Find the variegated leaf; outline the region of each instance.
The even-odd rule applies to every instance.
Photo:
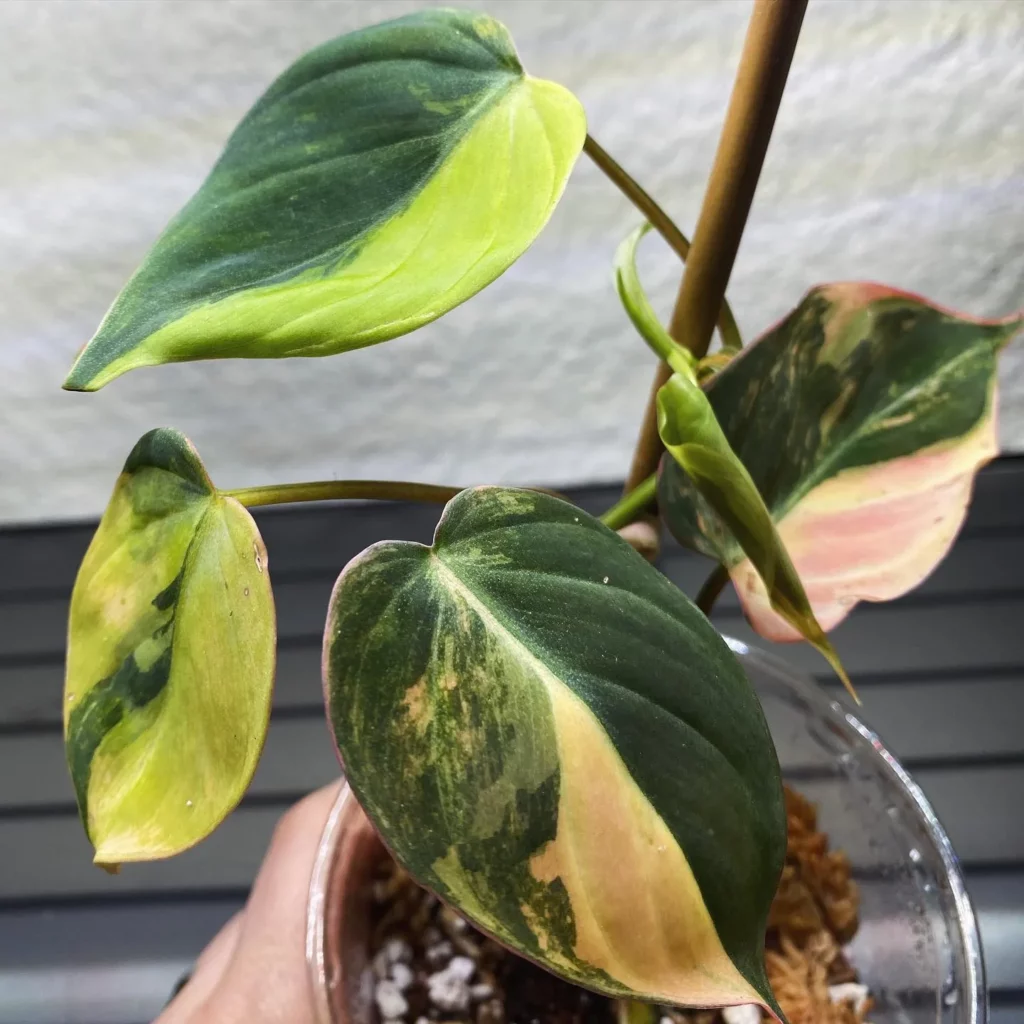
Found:
[[[435,8],[336,38],[301,58],[278,79],[242,121],[206,182],[160,237],[72,368],[64,387],[93,391],[132,368],[176,361],[228,357],[322,356],[381,342],[429,323],[494,280],[529,246],[555,207],[585,138],[585,118],[579,102],[559,85],[526,76],[505,26],[484,14]]]
[[[275,618],[265,550],[252,518],[236,500],[216,493],[194,449],[180,433],[160,428],[145,435],[131,452],[75,581],[70,610],[64,712],[67,757],[81,815],[101,865],[170,856],[193,845],[212,831],[237,803],[254,773],[267,728],[275,660]]]
[[[637,248],[650,226],[645,224],[630,234],[619,247],[615,261],[616,284],[623,306],[642,338],[675,371],[656,395],[659,438],[676,464],[684,470],[694,492],[719,518],[722,533],[732,539],[748,559],[761,582],[771,607],[828,660],[855,700],[857,696],[839,658],[816,618],[802,583],[762,497],[742,462],[732,449],[705,394],[697,382],[698,368],[691,354],[676,343],[660,323],[644,292],[637,269]]]
[[[764,924],[782,865],[786,838],[778,763],[760,707],[737,661],[700,612],[668,580],[601,523],[564,501],[536,492],[483,487],[459,494],[445,509],[432,547],[402,542],[375,544],[347,566],[334,588],[325,636],[324,670],[330,720],[350,784],[397,859],[419,879],[508,946],[574,982],[611,994],[693,1006],[758,1002],[774,1007],[763,969]]]
[[[854,699],[859,700],[837,654],[815,616],[803,584],[755,484],[726,439],[705,394],[695,382],[675,373],[657,393],[659,434],[669,454],[684,471],[696,494],[720,519],[728,536],[733,538],[758,579],[770,607],[828,660]]]
[[[833,629],[859,600],[881,601],[898,597],[919,584],[946,554],[965,516],[976,470],[997,453],[995,388],[997,353],[1024,324],[1024,316],[989,322],[959,316],[912,295],[872,284],[846,283],[813,289],[793,312],[708,382],[706,394],[729,442],[744,463],[769,508],[823,628]],[[663,460],[658,503],[671,530],[679,540],[727,564],[752,626],[772,640],[796,640],[799,635],[770,605],[762,582],[724,522],[671,459]]]

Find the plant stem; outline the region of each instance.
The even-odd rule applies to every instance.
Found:
[[[615,1011],[617,1024],[657,1024],[659,1015],[652,1005],[630,1000],[622,999],[616,1001]]]
[[[723,128],[668,333],[700,358],[706,354],[748,215],[797,42],[807,0],[756,0]],[[662,448],[657,429],[656,393],[671,374],[667,366],[659,365],[625,487],[629,490],[656,470]]]
[[[651,474],[648,478],[627,493],[614,505],[600,517],[602,522],[611,529],[618,530],[640,517],[654,501],[657,493],[657,479],[656,474]]]
[[[663,209],[615,159],[588,134],[583,149],[593,161],[645,217],[685,264],[691,248],[690,242],[667,213]],[[728,302],[723,296],[717,322],[723,346],[732,349],[742,348],[742,340],[737,323]]]
[[[695,601],[696,606],[710,619],[714,605],[730,578],[728,569],[720,563],[711,573],[701,587]]]
[[[289,503],[346,499],[364,499],[398,501],[447,502],[463,489],[456,487],[396,481],[346,480],[335,480],[245,488],[221,492],[226,495],[234,498],[247,507]]]

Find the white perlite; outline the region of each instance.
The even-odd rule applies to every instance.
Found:
[[[385,1021],[398,1020],[403,1018],[408,1009],[408,1003],[393,981],[385,980],[377,982],[375,992],[375,999],[381,1014]]]
[[[753,1004],[740,1005],[727,1007],[722,1010],[722,1014],[725,1024],[761,1024],[761,1015],[759,1007]]]
[[[866,985],[853,982],[831,985],[828,990],[830,1001],[835,1004],[843,1002],[850,1002],[857,1013],[862,1013],[868,1001],[869,991]]]
[[[412,961],[413,957],[413,951],[411,946],[405,939],[395,937],[388,940],[382,948],[382,952],[385,956],[388,962],[392,964],[399,963],[408,963]]]
[[[446,1011],[463,1012],[469,1008],[471,996],[469,982],[475,971],[475,965],[469,957],[457,956],[452,959],[447,967],[427,978],[428,994],[431,1003],[440,1010]]]
[[[391,965],[390,978],[398,990],[402,992],[406,991],[414,981],[415,975],[413,971],[406,963],[399,962]]]
[[[453,954],[453,948],[451,943],[446,940],[441,940],[428,946],[425,953],[425,957],[428,964],[432,967],[439,968],[449,962]]]

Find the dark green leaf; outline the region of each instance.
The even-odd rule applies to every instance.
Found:
[[[763,970],[764,929],[787,839],[778,766],[760,706],[734,657],[700,612],[671,583],[604,525],[564,501],[534,492],[486,488],[463,492],[447,505],[432,547],[400,542],[377,543],[347,566],[334,590],[325,638],[325,682],[330,719],[350,783],[400,863],[502,942],[573,981],[616,995],[702,1006],[758,1001],[773,1006]]]

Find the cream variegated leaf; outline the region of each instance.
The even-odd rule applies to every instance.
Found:
[[[324,670],[330,720],[350,785],[396,857],[419,879],[508,946],[574,982],[611,994],[690,1006],[758,1002],[774,1008],[763,965],[764,924],[781,868],[786,840],[779,767],[760,706],[736,659],[702,615],[675,586],[600,522],[562,500],[535,492],[483,487],[459,494],[445,509],[432,546],[392,541],[374,545],[347,566],[334,589],[325,637]]]

